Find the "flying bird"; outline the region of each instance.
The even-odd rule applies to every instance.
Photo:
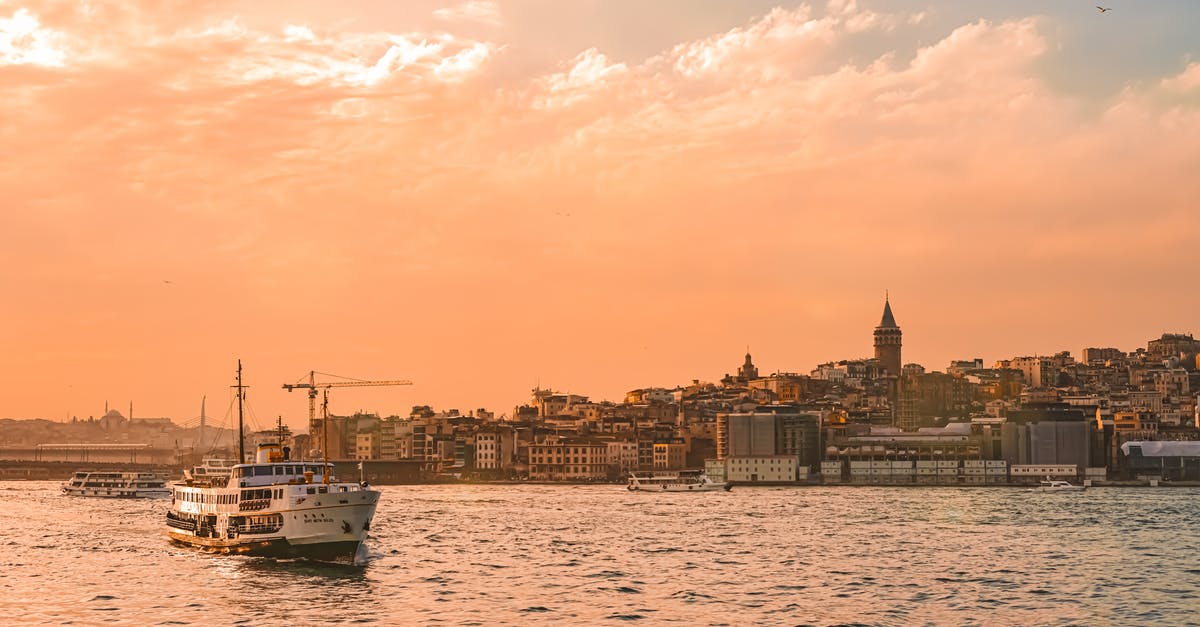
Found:
[[[1095,7],[1099,10],[1098,11],[1102,13],[1107,12],[1113,10],[1110,8],[1103,7],[1098,5]]]

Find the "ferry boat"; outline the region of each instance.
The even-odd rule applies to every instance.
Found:
[[[196,481],[206,481],[213,483],[219,479],[223,479],[227,480],[231,474],[235,464],[234,460],[217,457],[204,457],[200,465],[192,467],[192,469],[184,471],[184,478]]]
[[[62,485],[62,490],[66,495],[117,498],[164,498],[170,496],[171,492],[167,486],[165,476],[156,473],[112,471],[75,472],[71,479]]]
[[[1049,476],[1045,480],[1041,481],[1037,491],[1081,491],[1086,490],[1087,485],[1078,486],[1064,480],[1052,480]]]
[[[176,543],[215,553],[288,558],[305,558],[324,561],[353,561],[360,546],[367,536],[381,494],[364,483],[338,481],[333,474],[333,464],[323,461],[294,461],[290,459],[290,448],[283,446],[282,427],[279,442],[259,444],[254,463],[233,464],[229,477],[189,478],[172,486],[170,507],[166,517],[169,539]],[[242,420],[241,366],[239,361],[238,378],[239,398],[239,434]],[[239,451],[244,460],[244,442],[239,442]]]
[[[676,471],[634,472],[630,474],[627,490],[634,491],[672,492],[727,491],[732,488],[732,484],[721,482],[715,482],[702,470],[693,470]]]

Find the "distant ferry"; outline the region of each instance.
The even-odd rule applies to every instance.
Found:
[[[203,481],[214,483],[219,479],[227,480],[232,473],[236,461],[217,457],[204,457],[200,465],[194,467],[190,470],[184,470],[185,480]]]
[[[61,488],[66,495],[79,496],[117,498],[164,498],[170,496],[171,492],[167,486],[165,477],[156,473],[109,471],[93,472],[81,471],[74,474]]]
[[[283,431],[281,426],[279,442],[259,445],[254,463],[234,464],[228,477],[217,474],[202,479],[194,476],[172,486],[171,503],[166,518],[168,536],[173,542],[217,553],[287,558],[296,557],[330,561],[353,561],[360,546],[367,536],[381,494],[364,483],[342,482],[333,477],[333,463],[290,460],[289,449],[283,446]],[[241,369],[239,361],[238,380],[239,396],[239,433],[241,429]]]
[[[677,471],[635,472],[630,474],[627,489],[631,491],[674,492],[727,491],[733,488],[731,484],[723,482],[715,482],[702,470],[687,471],[689,470]]]

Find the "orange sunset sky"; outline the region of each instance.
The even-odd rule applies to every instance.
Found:
[[[218,420],[228,405],[236,358],[244,359],[252,406],[261,426],[280,414],[297,428],[304,424],[305,397],[279,389],[312,369],[367,379],[411,378],[413,387],[336,391],[330,409],[406,413],[413,404],[508,413],[536,385],[619,401],[628,389],[717,379],[735,369],[748,345],[761,371],[807,372],[822,361],[868,356],[886,289],[904,334],[904,358],[937,370],[958,358],[996,359],[1099,345],[1133,349],[1165,331],[1199,332],[1200,161],[1200,10],[1194,2],[1124,2],[1102,15],[1086,2],[733,2],[666,0],[450,1],[0,0],[0,350],[0,418],[100,416],[105,403],[185,423],[198,414],[202,395]]]

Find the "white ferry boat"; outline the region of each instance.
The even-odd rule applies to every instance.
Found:
[[[731,484],[723,482],[719,483],[713,481],[701,470],[687,471],[676,471],[634,472],[630,474],[627,490],[634,491],[671,492],[727,491],[733,488]]]
[[[227,480],[232,473],[235,464],[234,460],[217,457],[204,457],[199,465],[184,471],[184,478],[196,481],[206,481],[212,483],[216,483],[219,479],[223,479]]]
[[[338,481],[333,475],[333,463],[312,461],[293,461],[281,442],[259,445],[254,463],[235,464],[228,478],[218,477],[185,480],[172,486],[171,505],[167,514],[168,536],[173,542],[211,552],[276,557],[298,557],[329,561],[353,561],[359,547],[368,535],[380,493],[360,483]],[[241,369],[239,361],[239,424],[242,416]]]
[[[117,498],[164,498],[172,493],[166,484],[166,478],[160,474],[143,472],[101,471],[97,472],[80,471],[75,473],[72,478],[62,485],[62,490],[66,495]]]

